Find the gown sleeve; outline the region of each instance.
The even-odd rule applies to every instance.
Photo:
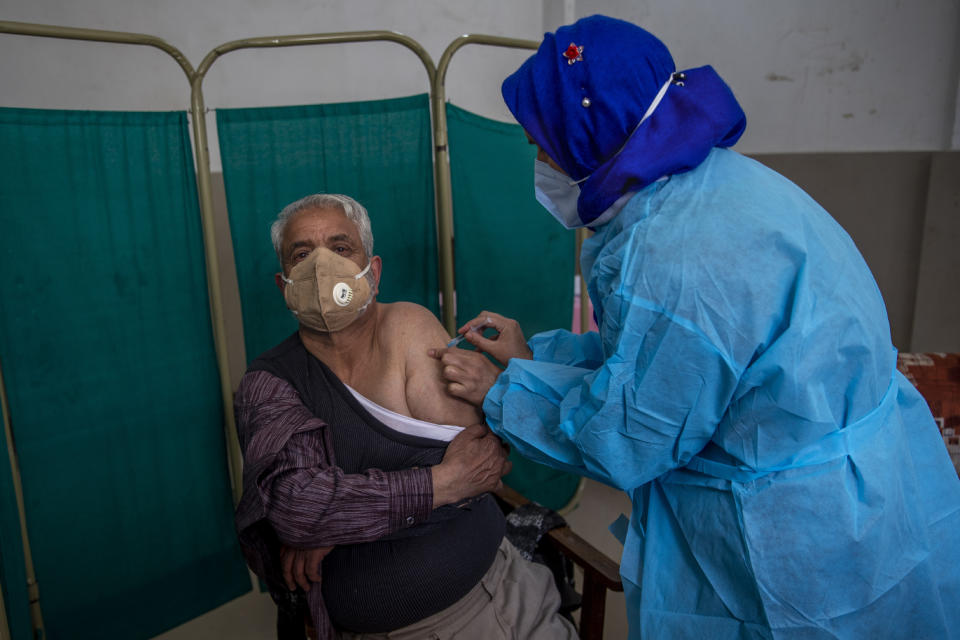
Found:
[[[512,359],[486,397],[483,407],[489,426],[526,457],[624,489],[636,487],[686,463],[706,445],[714,433],[728,405],[739,378],[735,367],[695,323],[676,316],[647,299],[621,290],[604,299],[604,322],[613,326],[604,358],[598,334],[579,336],[562,331],[539,334],[530,340],[535,360]]]
[[[528,341],[528,345],[533,352],[535,360],[592,369],[599,367],[603,360],[603,353],[599,334],[594,331],[582,334],[577,334],[561,329],[536,334]]]

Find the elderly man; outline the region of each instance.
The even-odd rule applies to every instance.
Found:
[[[346,196],[317,194],[295,202],[283,209],[270,231],[283,270],[275,278],[300,326],[297,332],[253,361],[236,394],[236,412],[244,462],[244,494],[237,511],[238,532],[250,566],[267,582],[276,601],[284,602],[295,583],[306,588],[310,615],[320,638],[418,638],[455,636],[459,638],[575,638],[573,627],[556,613],[560,601],[548,569],[525,561],[504,538],[504,518],[490,495],[509,468],[503,449],[472,406],[445,393],[438,362],[426,352],[448,341],[442,326],[426,308],[410,303],[383,304],[376,301],[383,262],[375,255],[368,214],[358,202]]]

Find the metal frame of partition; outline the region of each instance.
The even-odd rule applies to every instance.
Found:
[[[0,640],[9,640],[10,633],[9,630],[9,625],[6,613],[5,604],[2,597],[0,597]]]
[[[443,52],[437,66],[436,91],[432,94],[431,103],[433,107],[438,230],[440,237],[440,262],[442,274],[441,287],[444,301],[454,300],[453,243],[453,216],[452,193],[448,143],[448,132],[445,106],[446,100],[445,78],[453,55],[465,45],[475,44],[507,48],[537,50],[540,43],[536,41],[479,34],[465,34],[452,41]],[[576,272],[579,276],[581,296],[580,319],[581,331],[585,332],[589,324],[589,311],[585,301],[586,284],[580,271],[579,260],[580,246],[589,233],[585,228],[576,231]],[[451,336],[456,330],[457,319],[453,304],[443,304],[443,324]],[[583,488],[582,481],[576,495],[566,509],[572,508],[579,499]]]
[[[39,603],[39,588],[36,580],[30,548],[26,520],[18,458],[14,446],[14,442],[8,407],[8,401],[2,373],[2,366],[0,366],[0,411],[2,415],[6,445],[10,464],[14,491],[20,524],[20,531],[24,554],[24,561],[30,607],[31,621],[35,633],[43,633],[42,613]],[[0,639],[6,640],[10,638],[9,626],[4,599],[0,592]]]
[[[212,207],[207,207],[201,201],[201,213],[206,262],[208,291],[209,295],[216,353],[220,375],[226,425],[226,436],[232,481],[238,466],[231,456],[230,440],[237,441],[232,409],[232,392],[229,379],[218,266],[216,260],[216,241],[213,234]],[[108,43],[150,46],[159,49],[172,57],[192,83],[196,73],[187,58],[177,49],[160,38],[145,34],[76,28],[18,22],[0,21],[0,33]],[[3,422],[12,471],[14,488],[19,514],[32,622],[35,637],[43,637],[43,622],[39,599],[39,589],[32,561],[23,500],[21,477],[14,444],[5,386],[0,369],[0,397],[3,407]],[[10,634],[5,621],[3,630],[8,638]],[[235,496],[238,489],[234,487]]]

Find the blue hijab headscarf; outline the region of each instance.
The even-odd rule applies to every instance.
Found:
[[[574,180],[582,180],[578,205],[579,218],[588,226],[625,193],[639,190],[663,176],[690,171],[702,162],[713,146],[731,147],[745,131],[746,118],[730,89],[709,65],[676,73],[675,62],[665,45],[652,34],[633,24],[596,14],[558,29],[555,34],[547,33],[537,52],[502,83],[502,97],[517,120],[538,145]],[[653,112],[640,124],[661,88],[670,83]]]

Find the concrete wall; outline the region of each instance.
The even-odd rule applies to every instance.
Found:
[[[960,351],[960,287],[957,280],[960,275],[960,184],[960,152],[932,154],[925,209],[922,246],[918,271],[911,349],[915,351]]]
[[[960,234],[960,179],[960,152],[887,152],[868,153],[758,154],[755,158],[794,181],[830,212],[854,239],[876,279],[886,302],[894,345],[901,351],[960,351],[960,309],[955,282],[960,270],[957,247]]]
[[[960,65],[960,4],[953,0],[848,0],[768,1],[760,0],[663,2],[656,0],[576,0],[576,17],[600,13],[632,21],[655,33],[669,47],[679,69],[711,64],[731,86],[748,116],[748,129],[737,148],[746,153],[769,153],[946,150],[959,148],[957,95]],[[547,0],[547,18],[558,16],[549,9],[563,0]]]

